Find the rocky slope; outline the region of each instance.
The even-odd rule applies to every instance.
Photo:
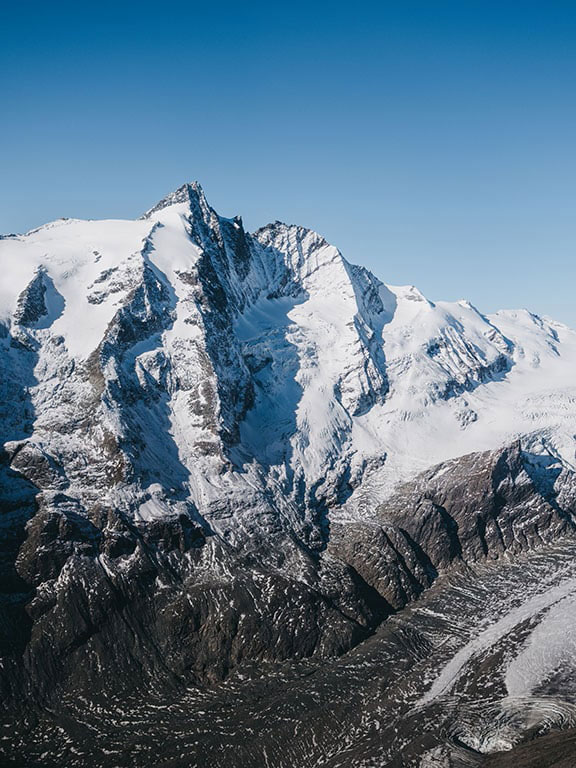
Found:
[[[222,218],[209,206],[198,184],[181,187],[136,221],[57,221],[24,235],[0,238],[0,655],[0,695],[7,713],[28,712],[31,700],[51,710],[69,696],[92,700],[211,683],[246,665],[338,656],[372,635],[386,618],[403,608],[450,570],[528,551],[573,533],[575,482],[573,421],[576,410],[576,332],[522,310],[484,316],[467,302],[431,303],[413,287],[388,287],[365,269],[351,265],[317,233],[276,222],[249,235],[238,218]]]
[[[570,766],[573,740],[560,730],[576,726],[576,697],[573,638],[576,580],[574,540],[567,540],[515,558],[453,567],[449,577],[442,575],[420,600],[385,621],[373,636],[339,659],[303,660],[282,664],[242,666],[222,683],[207,687],[156,685],[142,694],[67,691],[48,707],[29,708],[24,718],[14,717],[0,732],[0,744],[8,764],[52,768],[60,765],[107,768],[111,765],[234,768],[274,766],[280,768],[314,765],[335,768],[371,768],[375,765],[397,768],[465,768],[496,765]]]

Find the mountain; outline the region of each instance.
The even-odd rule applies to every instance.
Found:
[[[58,719],[80,697],[109,712],[111,698],[213,684],[252,665],[337,657],[362,643],[446,574],[487,561],[523,556],[573,535],[575,504],[576,331],[524,310],[483,315],[468,302],[430,302],[415,288],[386,285],[364,268],[352,265],[316,232],[277,222],[247,234],[240,218],[219,217],[196,182],[179,188],[135,221],[58,220],[28,233],[0,238],[0,535],[1,693],[12,729],[14,712],[29,711],[31,699]],[[56,755],[53,730],[48,737],[26,736],[44,754]],[[251,754],[252,765],[268,764]]]

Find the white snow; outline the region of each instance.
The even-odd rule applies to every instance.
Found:
[[[19,295],[30,281],[39,266],[43,266],[64,301],[64,310],[51,324],[52,335],[63,335],[70,356],[85,359],[96,348],[117,308],[121,295],[111,293],[100,305],[87,301],[96,281],[105,270],[129,263],[130,257],[139,252],[151,227],[150,222],[112,220],[98,221],[60,220],[16,238],[0,239],[0,266],[2,273],[0,284],[0,318],[7,319],[13,312]]]
[[[430,688],[416,706],[422,706],[450,692],[472,658],[493,646],[520,624],[533,620],[544,610],[550,609],[548,615],[530,635],[528,647],[513,660],[507,670],[505,680],[509,697],[520,696],[529,692],[563,661],[569,660],[573,653],[576,640],[573,633],[576,598],[576,578],[571,578],[534,596],[489,625],[457,652],[443,668]]]
[[[356,421],[364,428],[360,435],[357,429],[354,441],[369,453],[386,452],[388,459],[384,467],[366,480],[355,501],[356,508],[368,506],[391,491],[396,483],[406,480],[435,463],[476,451],[493,449],[523,435],[530,435],[526,442],[537,445],[541,439],[557,450],[567,463],[573,464],[575,448],[572,426],[576,408],[576,333],[567,327],[537,318],[527,312],[501,312],[484,318],[470,305],[461,302],[432,304],[410,289],[389,288],[397,295],[398,304],[393,319],[382,331],[391,391],[384,405],[376,407]],[[479,365],[492,363],[501,353],[510,358],[510,370],[475,383],[470,390],[446,399],[435,397],[434,388],[440,387],[449,379],[458,380]],[[439,339],[447,346],[431,359],[427,351],[430,341]],[[513,344],[506,352],[506,341]]]
[[[558,672],[575,674],[576,670],[576,594],[571,593],[551,606],[531,633],[525,647],[510,663],[506,671],[505,682],[510,699],[528,696],[541,684]]]

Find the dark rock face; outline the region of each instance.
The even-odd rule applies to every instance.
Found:
[[[573,768],[576,758],[576,729],[571,728],[564,732],[554,732],[520,746],[508,752],[496,754],[486,759],[479,760],[477,764],[486,768]]]
[[[20,295],[14,317],[17,323],[26,327],[30,327],[40,320],[41,317],[47,313],[45,298],[46,289],[45,280],[45,276],[42,271],[39,271],[27,287],[24,292]]]
[[[517,443],[504,451],[471,455],[434,468],[402,488],[380,508],[371,522],[332,525],[328,549],[323,553],[299,550],[298,578],[286,558],[290,543],[274,540],[275,562],[268,542],[254,541],[251,551],[232,551],[191,516],[137,522],[97,504],[88,512],[62,493],[46,504],[39,496],[34,510],[21,506],[19,519],[30,518],[25,528],[13,528],[12,579],[3,601],[3,666],[0,681],[5,711],[30,711],[31,701],[53,708],[61,697],[125,697],[145,690],[179,691],[186,685],[203,685],[224,678],[240,664],[276,664],[285,660],[338,656],[366,639],[387,616],[407,605],[449,569],[496,559],[506,552],[520,553],[573,532],[575,482],[570,472],[553,461],[526,454]],[[204,566],[208,557],[219,563],[220,577]]]
[[[401,488],[379,508],[371,524],[359,523],[343,526],[332,526],[331,550],[351,566],[395,608],[401,608],[416,597],[455,562],[474,563],[486,559],[496,559],[504,553],[518,554],[575,531],[576,487],[574,474],[552,458],[525,453],[518,442],[503,451],[468,455],[428,470],[411,483]]]
[[[371,768],[374,764],[402,768],[460,768],[515,765],[553,767],[552,755],[567,761],[571,746],[570,734],[553,733],[555,727],[568,724],[576,709],[574,703],[560,700],[560,706],[538,694],[526,709],[526,721],[499,708],[503,682],[502,659],[525,648],[526,620],[508,632],[453,678],[455,694],[421,702],[430,684],[471,642],[475,648],[487,621],[496,621],[533,597],[571,581],[574,590],[576,542],[569,539],[556,546],[545,546],[518,559],[454,566],[449,577],[443,576],[417,602],[385,621],[376,633],[349,653],[337,659],[304,659],[283,664],[246,664],[223,683],[197,687],[180,686],[175,676],[168,683],[165,669],[160,670],[145,693],[127,690],[119,695],[97,684],[88,695],[77,693],[84,674],[95,682],[101,671],[89,666],[77,648],[68,650],[76,686],[60,687],[59,696],[48,706],[17,714],[0,734],[11,734],[10,745],[2,741],[5,758],[19,764],[55,767],[63,763],[72,768],[109,768],[110,763],[132,768],[151,766],[231,768],[300,768],[322,762],[330,768]],[[121,632],[117,663],[126,665],[119,674],[137,674],[140,655],[149,650],[142,635],[128,647],[125,632]],[[497,740],[486,750],[473,737],[498,737],[510,724],[515,727],[511,752],[501,753],[503,744]],[[174,665],[182,637],[176,635],[168,648],[175,654],[166,663]],[[149,617],[143,612],[141,628],[133,616],[130,626],[134,631],[143,628]],[[96,648],[101,641],[94,634],[88,642]],[[576,687],[564,692],[573,699]],[[165,624],[174,633],[178,624]],[[110,657],[117,652],[103,646]],[[529,761],[537,753],[542,762]],[[550,734],[540,747],[540,737]]]
[[[338,655],[367,637],[386,614],[387,604],[348,567],[341,566],[329,574],[334,586],[320,588],[318,558],[306,554],[310,585],[278,569],[266,568],[255,554],[234,557],[188,516],[134,524],[110,509],[94,508],[90,519],[77,511],[74,502],[62,495],[45,508],[41,505],[29,521],[14,564],[18,591],[4,596],[19,606],[7,639],[12,652],[3,670],[4,705],[16,706],[23,695],[48,705],[65,692],[88,696],[103,693],[121,695],[153,685],[175,686],[220,679],[244,660],[277,661],[316,655]],[[219,579],[202,567],[205,547],[212,547],[212,557],[219,560],[222,574]]]

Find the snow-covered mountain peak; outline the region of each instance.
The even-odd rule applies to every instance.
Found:
[[[153,218],[156,213],[172,206],[177,205],[184,205],[192,211],[198,210],[205,211],[209,208],[204,192],[199,182],[194,181],[182,185],[162,199],[155,205],[143,214],[141,218],[146,219]]]
[[[276,246],[283,245],[285,250],[290,250],[295,248],[305,252],[323,247],[329,247],[329,244],[324,237],[315,231],[300,225],[290,224],[277,220],[260,228],[254,233],[254,237],[260,241],[264,246]]]
[[[559,436],[575,413],[576,333],[524,311],[504,311],[486,317],[468,302],[431,302],[414,286],[387,286],[367,270],[349,263],[335,246],[313,230],[276,221],[249,235],[239,217],[223,218],[210,207],[198,183],[183,185],[136,221],[58,221],[19,237],[0,239],[1,385],[7,407],[0,418],[3,441],[17,451],[20,472],[28,461],[46,464],[46,493],[62,489],[85,505],[95,486],[136,515],[161,516],[192,507],[218,527],[239,529],[270,514],[306,537],[322,537],[324,510],[361,508],[356,499],[378,500],[394,483],[436,462],[473,450],[493,448],[515,435],[540,429],[567,455],[572,441]]]
[[[335,276],[338,271],[343,272],[346,268],[346,263],[341,254],[336,248],[328,243],[323,236],[312,230],[296,225],[290,225],[277,221],[256,231],[253,236],[266,250],[268,258],[279,257],[283,262],[287,270],[290,281],[306,290],[312,288],[312,283],[316,282],[316,288],[320,288],[324,281],[319,276],[313,277],[320,270],[325,281],[328,276],[326,270],[331,270]]]
[[[406,285],[404,286],[390,286],[390,289],[394,291],[397,295],[406,301],[412,302],[416,305],[414,312],[419,311],[424,308],[434,308],[434,303],[427,299],[424,295],[418,288],[413,285]]]

